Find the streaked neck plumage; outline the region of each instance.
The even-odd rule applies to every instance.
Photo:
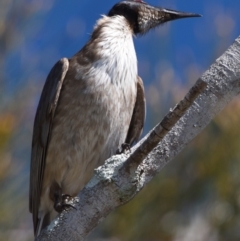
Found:
[[[89,79],[89,75],[96,74],[96,70],[101,77],[98,81],[103,82],[110,81],[114,84],[118,85],[122,82],[125,82],[132,78],[135,81],[137,74],[137,60],[134,46],[133,41],[133,32],[128,22],[125,17],[121,16],[114,16],[112,17],[104,16],[98,20],[94,28],[94,30],[89,41],[85,47],[81,51],[84,58],[89,60],[89,64],[85,65],[88,69],[88,74],[84,76]]]

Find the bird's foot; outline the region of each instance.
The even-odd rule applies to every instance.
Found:
[[[61,195],[60,195],[56,197],[55,198],[54,208],[56,212],[60,213],[64,210],[68,210],[66,209],[72,208],[77,209],[73,206],[72,202],[73,204],[72,200],[73,202],[73,197],[67,194],[63,194]]]
[[[130,144],[126,143],[123,143],[120,148],[119,147],[116,153],[117,154],[122,154],[125,153],[123,154],[131,153]]]

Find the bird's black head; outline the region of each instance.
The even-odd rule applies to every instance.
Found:
[[[202,15],[197,14],[181,12],[162,8],[156,7],[151,6],[144,2],[140,0],[130,0],[124,1],[118,3],[114,5],[112,9],[109,11],[108,16],[112,16],[119,15],[123,16],[127,19],[135,34],[143,34],[150,30],[150,29],[155,27],[165,22],[177,19],[191,17],[199,17]]]

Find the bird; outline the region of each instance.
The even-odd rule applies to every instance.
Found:
[[[106,15],[102,16],[96,23],[88,41],[84,47],[70,58],[62,58],[55,64],[48,75],[41,94],[34,121],[30,170],[29,210],[32,214],[35,238],[61,211],[70,206],[69,199],[76,196],[88,182],[93,175],[94,169],[103,164],[105,160],[118,152],[124,143],[131,146],[140,138],[145,120],[146,107],[143,81],[138,74],[137,59],[132,37],[144,35],[150,30],[166,22],[177,19],[191,17],[199,17],[199,14],[181,12],[152,6],[140,0],[125,0],[115,4]]]

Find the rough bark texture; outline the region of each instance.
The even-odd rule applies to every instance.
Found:
[[[94,176],[85,188],[83,189],[74,202],[76,209],[70,209],[64,212],[45,230],[41,234],[36,240],[40,241],[53,240],[69,240],[73,241],[78,240],[82,240],[112,211],[118,206],[127,202],[135,196],[152,178],[184,148],[214,117],[218,113],[237,95],[240,93],[240,37],[238,37],[234,43],[203,75],[197,83],[204,82],[208,85],[203,92],[197,98],[181,119],[177,121],[170,131],[163,131],[161,128],[171,123],[174,117],[171,110],[169,113],[170,117],[167,122],[162,122],[157,126],[133,148],[131,154],[125,154],[114,156],[107,160],[105,164],[97,169]],[[151,141],[150,136],[157,132],[157,138],[162,141],[154,141],[155,144],[145,150],[144,145],[148,146]],[[172,125],[170,125],[165,129],[170,129]],[[136,155],[141,159],[135,159]],[[147,151],[151,151],[148,155]]]

